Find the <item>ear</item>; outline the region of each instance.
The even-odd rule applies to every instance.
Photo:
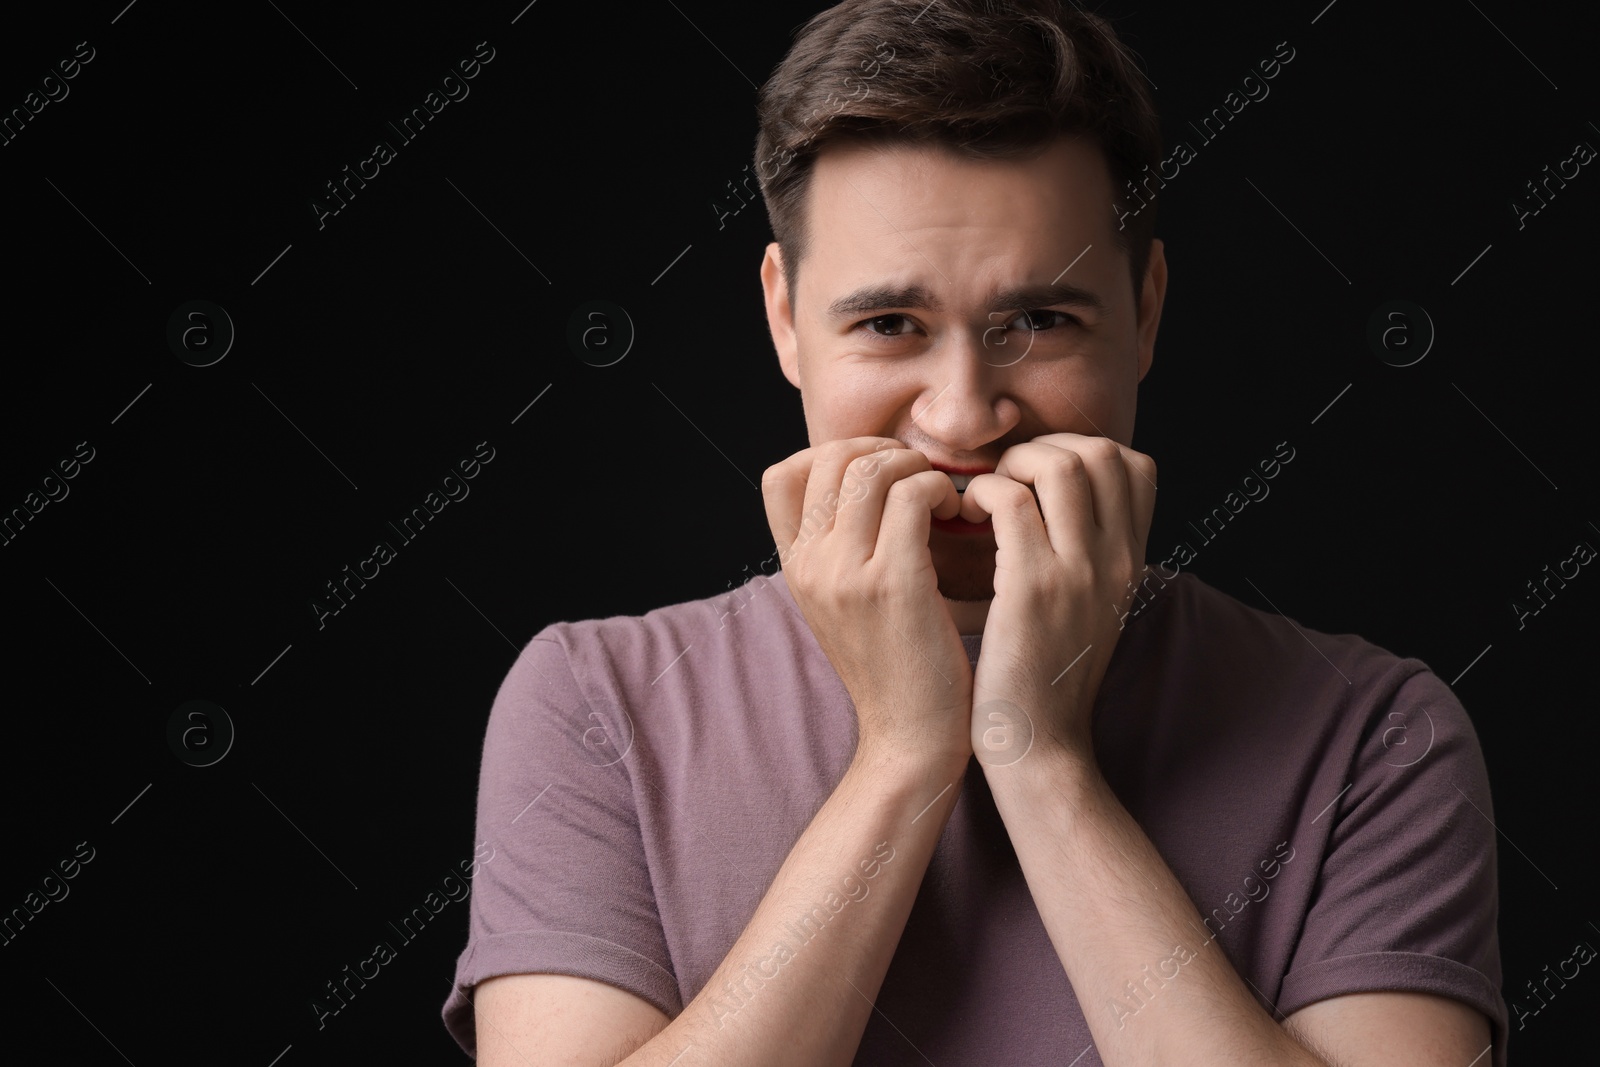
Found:
[[[793,311],[779,245],[775,242],[768,244],[760,270],[768,322],[783,374],[793,386],[800,388],[797,344],[793,319]]]
[[[1141,297],[1137,328],[1138,374],[1140,382],[1147,375],[1153,360],[1153,352],[1167,285],[1167,267],[1164,255],[1164,243],[1159,239],[1153,239]]]

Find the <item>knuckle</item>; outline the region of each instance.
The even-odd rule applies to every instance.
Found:
[[[1064,449],[1059,451],[1052,458],[1059,468],[1071,472],[1082,471],[1086,464],[1086,457],[1084,453],[1073,449]]]
[[[860,456],[851,461],[847,467],[847,474],[861,480],[869,479],[876,474],[883,461],[880,457],[880,453],[875,453],[864,456]]]
[[[854,455],[860,450],[860,439],[840,439],[827,442],[819,447],[819,458],[828,463],[838,462]]]
[[[1036,510],[1035,499],[1031,490],[1028,486],[1012,481],[1009,485],[999,487],[1000,499],[997,506],[1005,509],[1009,512],[1024,512],[1028,510]]]
[[[905,503],[916,500],[920,496],[923,484],[916,477],[897,480],[890,485],[887,496],[892,500],[898,503]]]
[[[903,460],[903,449],[899,449],[891,444],[884,444],[876,448],[864,459],[873,471],[877,471],[885,465]]]

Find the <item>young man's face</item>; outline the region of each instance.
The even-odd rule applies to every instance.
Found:
[[[769,245],[761,270],[769,320],[784,375],[800,389],[811,445],[858,436],[892,437],[925,454],[935,467],[993,470],[1006,448],[1046,434],[1064,432],[1107,437],[1131,446],[1138,384],[1150,367],[1167,277],[1160,240],[1153,243],[1142,308],[1136,309],[1126,256],[1116,246],[1111,179],[1100,150],[1088,141],[1062,138],[1030,161],[974,161],[931,147],[850,145],[828,148],[816,159],[807,200],[810,246],[800,269],[798,302],[791,304],[777,244]],[[960,632],[979,632],[993,589],[995,535],[954,532],[935,522],[928,541],[942,592],[951,604]],[[1053,285],[1080,290],[1080,297],[1043,292]]]

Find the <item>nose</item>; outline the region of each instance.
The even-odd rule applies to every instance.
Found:
[[[1006,354],[1006,345],[987,343],[981,329],[952,335],[938,359],[929,360],[921,395],[913,405],[912,423],[952,457],[975,453],[1011,432],[1020,422],[1021,410],[1010,391],[1016,377],[1006,369],[1015,355]]]

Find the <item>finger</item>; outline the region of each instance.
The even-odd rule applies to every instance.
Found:
[[[775,543],[788,548],[779,554],[783,561],[801,546],[820,534],[832,529],[840,504],[839,487],[845,467],[859,456],[896,447],[900,443],[888,438],[861,437],[834,441],[801,451],[779,465],[782,470],[774,478],[779,491],[781,511],[776,520],[769,518],[769,524],[783,523],[774,529]],[[870,551],[870,543],[862,554]]]
[[[1093,491],[1095,522],[1102,532],[1134,528],[1130,502],[1129,472],[1123,457],[1124,446],[1107,437],[1063,433],[1049,436],[1041,442],[1078,453],[1084,462],[1084,468]]]
[[[1141,523],[1148,523],[1152,515],[1157,487],[1157,467],[1149,456],[1119,444],[1118,447],[1127,468],[1127,476],[1130,493],[1130,520],[1137,529],[1142,529]],[[1097,439],[1064,432],[1036,437],[1033,443],[1040,443],[1070,445],[1072,440],[1088,441]],[[1056,438],[1064,439],[1057,443]]]
[[[1121,445],[1107,437],[1085,437],[1073,444],[1073,450],[1083,457],[1086,472],[1094,492],[1096,522],[1102,531],[1123,531],[1132,529],[1132,517],[1130,506],[1129,472],[1123,458]]]
[[[1003,475],[989,473],[973,476],[962,496],[961,517],[973,522],[981,522],[986,517],[992,519],[997,547],[997,566],[1010,548],[1015,548],[1025,560],[1054,551],[1032,488]]]
[[[1009,448],[1001,457],[995,472],[1030,487],[1036,495],[1050,545],[1057,555],[1085,554],[1098,538],[1093,487],[1084,458],[1074,449],[1036,440]]]
[[[805,518],[814,520],[819,532],[838,528],[847,490],[859,502],[865,489],[881,477],[881,469],[894,452],[904,448],[899,442],[889,438],[857,437],[828,443],[820,449],[807,487]],[[849,539],[859,559],[871,555],[876,530],[863,537],[857,525],[850,527],[856,536]]]
[[[1151,457],[1124,446],[1122,450],[1124,461],[1128,469],[1129,504],[1132,527],[1140,552],[1140,562],[1142,563],[1153,515],[1158,489],[1157,466]]]
[[[1150,520],[1155,517],[1155,487],[1157,483],[1154,459],[1122,445],[1122,462],[1128,473],[1128,520],[1131,524],[1134,542],[1139,545],[1139,563],[1144,563],[1144,551],[1150,536]]]
[[[803,506],[807,482],[815,456],[815,450],[808,447],[767,468],[762,477],[763,500],[769,526],[775,545],[779,550],[780,563],[786,562],[800,533],[800,516]]]
[[[834,525],[837,535],[846,540],[864,559],[879,551],[880,530],[884,517],[886,501],[894,485],[899,481],[932,470],[927,457],[918,450],[900,448],[875,451],[872,455],[856,458],[847,468],[840,486],[841,505]],[[949,477],[941,474],[940,496],[929,505],[932,513],[944,512],[941,517],[952,517],[959,507],[959,498]]]
[[[881,506],[881,518],[876,527],[876,543],[874,555],[882,554],[891,559],[911,563],[932,562],[928,547],[932,517],[952,518],[960,506],[960,497],[948,475],[930,468],[898,479],[886,488]]]

